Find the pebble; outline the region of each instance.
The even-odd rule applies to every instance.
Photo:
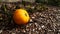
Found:
[[[1,16],[0,20],[4,19],[2,18]]]
[[[45,26],[44,25],[41,26],[44,30]]]
[[[32,18],[31,20],[30,18],[30,22],[33,22]]]
[[[31,31],[28,33],[31,34]]]
[[[31,26],[33,24],[31,23],[28,25]]]
[[[41,27],[39,27],[38,30],[41,30]]]
[[[49,32],[53,30],[48,30]]]
[[[36,17],[36,15],[37,14],[33,13],[33,16]]]
[[[33,23],[36,25],[37,28],[39,24],[35,23]]]
[[[26,28],[26,31],[29,31],[29,28]]]
[[[24,29],[24,34],[26,32]]]
[[[40,12],[36,12],[36,15],[40,14],[38,13]]]
[[[56,11],[58,10],[53,10]]]
[[[39,34],[38,30],[37,32],[36,30],[36,34]]]
[[[43,15],[41,14],[43,13],[39,13],[39,16]]]
[[[58,11],[60,11],[59,9]]]
[[[34,9],[36,7],[32,6],[31,9]]]
[[[35,17],[32,17],[33,20]]]
[[[2,30],[0,30],[0,34],[2,33]]]
[[[58,30],[59,31],[60,33],[60,30]]]
[[[15,33],[10,33],[13,34],[17,34]]]
[[[35,30],[36,29],[33,29],[33,33]]]
[[[60,34],[59,32],[58,34]]]

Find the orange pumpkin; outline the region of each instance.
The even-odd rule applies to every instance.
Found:
[[[16,24],[20,25],[23,24],[27,24],[30,19],[29,15],[27,11],[23,9],[17,9],[14,13],[13,18]]]

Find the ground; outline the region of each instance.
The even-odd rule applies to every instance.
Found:
[[[0,3],[0,34],[60,34],[60,7],[52,6],[45,5],[35,4],[33,5],[32,3],[31,6],[29,5],[20,4],[16,4],[12,3],[14,4],[6,3],[8,4],[2,3]],[[22,25],[20,26],[14,23],[12,16],[13,16],[13,12],[18,8],[25,8],[28,12],[30,16],[30,20],[28,24],[26,25]]]

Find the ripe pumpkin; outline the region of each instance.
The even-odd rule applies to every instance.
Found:
[[[23,9],[17,9],[14,13],[13,18],[16,24],[20,25],[23,24],[27,24],[30,19],[29,15],[27,11]]]

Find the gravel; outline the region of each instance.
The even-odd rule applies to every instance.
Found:
[[[34,5],[32,8],[33,8],[33,10],[32,10],[33,12],[30,12],[28,11],[29,14],[31,19],[30,20],[29,23],[27,25],[22,25],[20,26],[14,23],[12,16],[13,16],[13,12],[14,12],[14,10],[16,10],[17,8],[27,8],[22,4],[21,5],[23,5],[23,6],[20,6],[20,4],[17,5],[17,4],[15,4],[13,3],[13,4],[6,4],[6,7],[5,8],[6,8],[6,11],[4,10],[4,7],[2,5],[4,5],[4,3],[0,4],[0,7],[1,9],[0,9],[0,34],[60,34],[60,9],[59,8],[53,7],[53,6],[49,7],[47,6],[47,9],[44,8],[43,10],[38,10],[42,8],[39,8],[37,9],[38,6],[35,7]],[[16,8],[16,7],[18,7]],[[34,9],[34,8],[36,8]],[[40,6],[40,5],[39,5]],[[52,8],[51,7],[52,7]],[[27,10],[27,9],[26,9]],[[29,10],[29,9],[28,9]]]

